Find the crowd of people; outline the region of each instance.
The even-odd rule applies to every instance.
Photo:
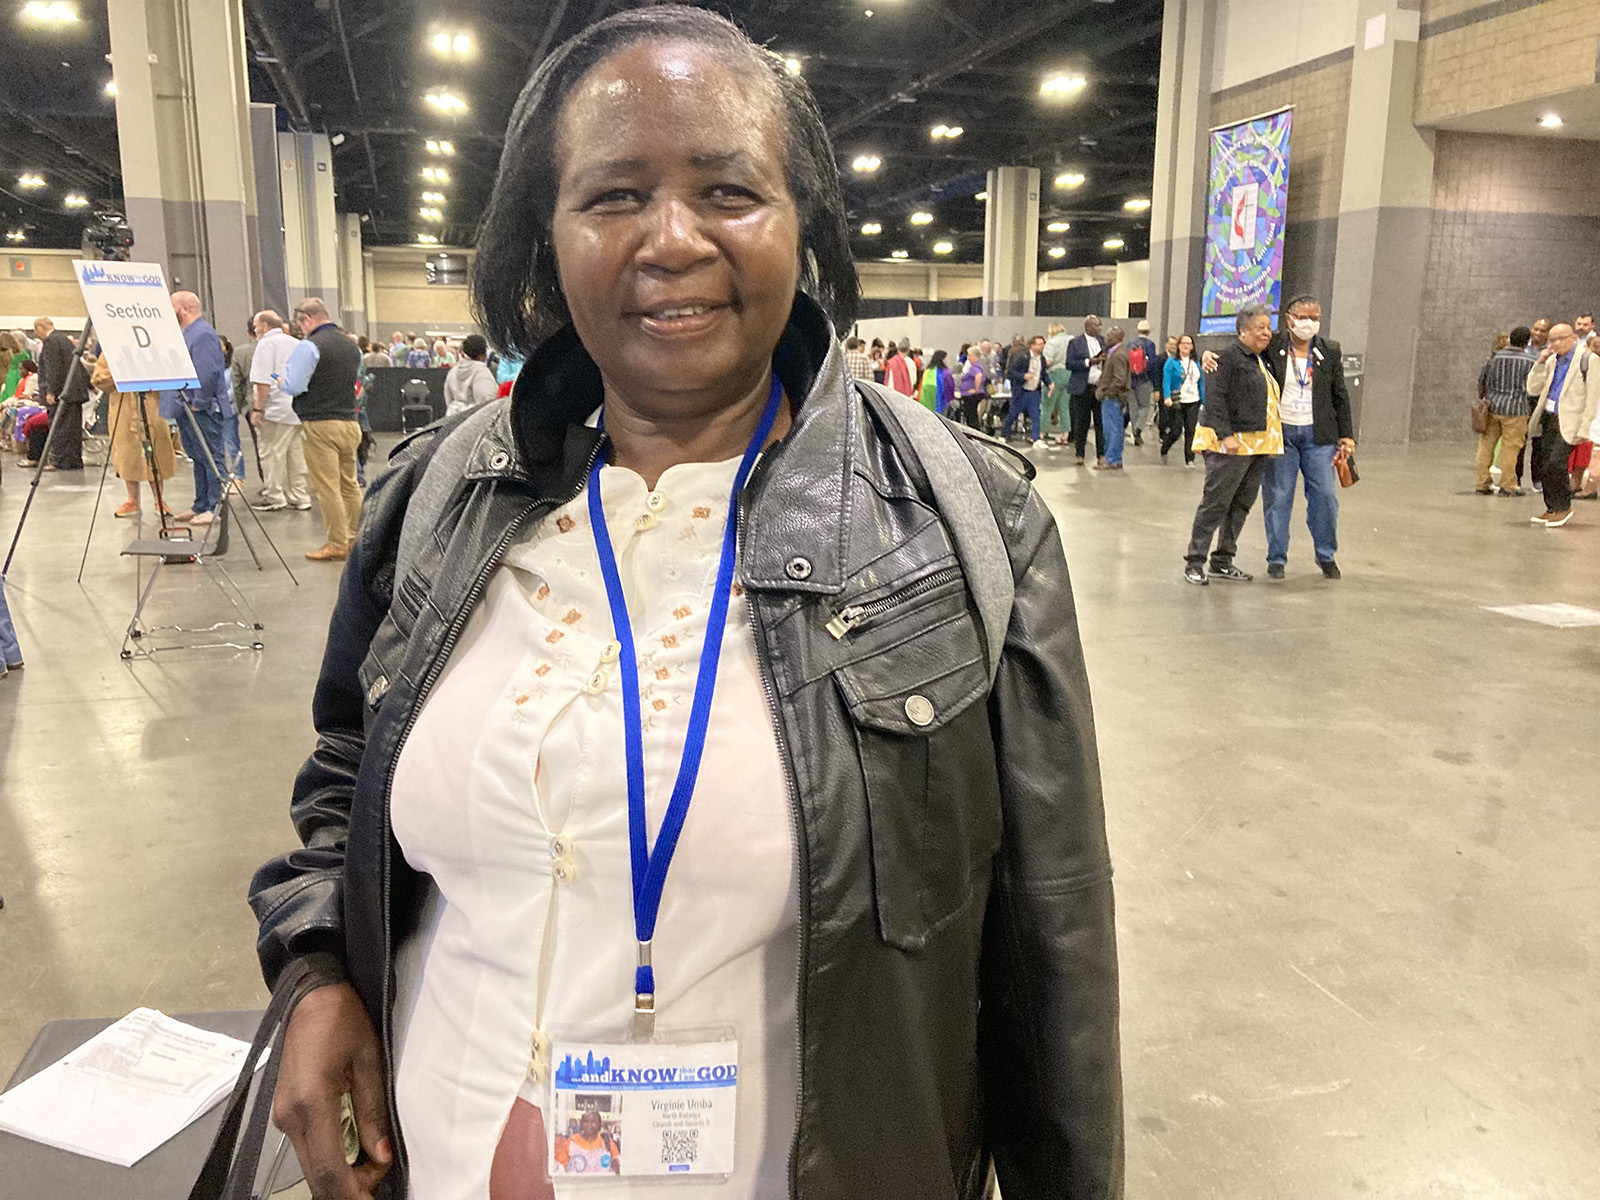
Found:
[[[1600,500],[1600,479],[1591,460],[1593,443],[1600,438],[1600,369],[1595,364],[1600,347],[1593,314],[1583,313],[1570,322],[1553,324],[1545,317],[1496,335],[1491,354],[1480,372],[1472,425],[1479,435],[1474,465],[1474,487],[1477,494],[1522,497],[1525,469],[1533,488],[1541,493],[1545,511],[1529,519],[1547,528],[1561,528],[1571,520],[1573,500]]]
[[[936,350],[923,368],[921,352],[902,340],[898,345],[847,339],[844,352],[851,374],[885,384],[956,420],[1007,439],[1022,438],[1036,450],[1072,447],[1075,466],[1087,465],[1090,435],[1094,440],[1096,470],[1122,471],[1127,441],[1143,447],[1147,436],[1156,439],[1162,464],[1180,441],[1186,468],[1204,463],[1206,478],[1185,558],[1184,578],[1193,583],[1250,582],[1254,578],[1235,564],[1238,537],[1259,493],[1263,498],[1268,577],[1285,578],[1295,495],[1302,483],[1315,563],[1326,579],[1342,578],[1336,559],[1339,471],[1355,451],[1354,421],[1338,344],[1321,336],[1321,304],[1315,297],[1302,294],[1284,306],[1282,327],[1274,333],[1270,308],[1248,305],[1237,314],[1237,339],[1218,354],[1198,354],[1194,334],[1170,335],[1159,349],[1142,319],[1130,339],[1122,327],[1088,315],[1076,336],[1053,322],[1044,336],[962,344],[953,367]]]

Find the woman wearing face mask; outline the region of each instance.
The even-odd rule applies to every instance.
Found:
[[[1110,1200],[1123,1194],[1114,917],[1092,715],[1063,548],[1048,510],[1008,457],[950,429],[943,472],[971,462],[1014,595],[989,674],[978,593],[938,504],[934,464],[904,448],[916,402],[853,386],[835,328],[851,325],[859,294],[834,151],[808,86],[729,22],[698,7],[628,7],[543,57],[515,106],[478,244],[474,306],[494,343],[527,358],[511,394],[407,442],[369,490],[334,614],[314,704],[318,748],[297,777],[292,805],[305,845],[263,867],[252,887],[265,975],[293,1007],[273,1106],[317,1196],[550,1200],[553,1135],[663,1061],[731,1090],[656,1107],[637,1089],[604,1111],[611,1148],[587,1117],[588,1166],[618,1173],[630,1199],[977,1200],[992,1162],[1008,1195]],[[686,1190],[660,1174],[670,1152],[727,1181]],[[362,1154],[346,1162],[342,1095],[351,1096]]]
[[[1344,378],[1340,345],[1320,336],[1321,306],[1315,296],[1303,295],[1292,299],[1284,310],[1285,319],[1264,356],[1282,388],[1280,408],[1284,438],[1284,454],[1267,460],[1262,482],[1263,509],[1268,548],[1268,576],[1274,579],[1284,578],[1297,477],[1304,476],[1307,520],[1317,564],[1327,579],[1341,578],[1335,558],[1337,550],[1338,484],[1334,467],[1335,458],[1355,451],[1353,417]]]

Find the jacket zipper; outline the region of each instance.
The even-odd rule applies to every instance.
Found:
[[[922,578],[893,594],[865,604],[848,606],[840,610],[827,624],[826,629],[837,640],[842,640],[853,631],[910,600],[962,578],[962,569],[958,566],[940,569]]]
[[[804,1070],[804,996],[809,926],[809,864],[804,824],[792,761],[772,684],[772,675],[764,635],[757,616],[755,603],[752,597],[747,603],[753,639],[757,653],[763,690],[784,770],[794,836],[799,892],[799,935],[797,947],[796,1004],[796,1070],[795,1125],[789,1156],[789,1194],[791,1198],[798,1194],[797,1179],[799,1138],[803,1112]],[[747,503],[742,496],[737,515],[737,543],[744,544]],[[756,479],[771,458],[770,453],[762,457],[746,486],[743,497],[751,496]]]
[[[382,992],[382,1036],[387,1072],[386,1095],[391,1126],[399,1135],[399,1126],[393,1048],[392,1008],[393,998],[391,984],[394,956],[392,921],[392,868],[390,827],[392,787],[401,751],[413,728],[425,701],[488,582],[520,529],[541,504],[530,504],[511,521],[482,566],[417,691],[388,768],[383,793],[384,840],[382,885],[385,958]],[[548,513],[580,495],[596,458],[605,444],[602,438],[590,453],[579,476],[580,481],[568,496],[543,506]],[[403,1171],[409,1174],[408,1157],[402,1136],[395,1136],[396,1157]]]

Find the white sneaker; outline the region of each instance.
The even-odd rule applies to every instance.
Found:
[[[1046,448],[1046,442],[1042,439],[1037,439],[1032,442],[1032,449],[1037,450],[1041,450]]]
[[[312,507],[311,502],[308,500],[300,502],[291,502],[288,506],[298,511],[309,511]]]

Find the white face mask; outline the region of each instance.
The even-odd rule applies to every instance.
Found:
[[[1320,331],[1320,321],[1304,318],[1292,320],[1291,329],[1295,338],[1301,341],[1308,341]]]

